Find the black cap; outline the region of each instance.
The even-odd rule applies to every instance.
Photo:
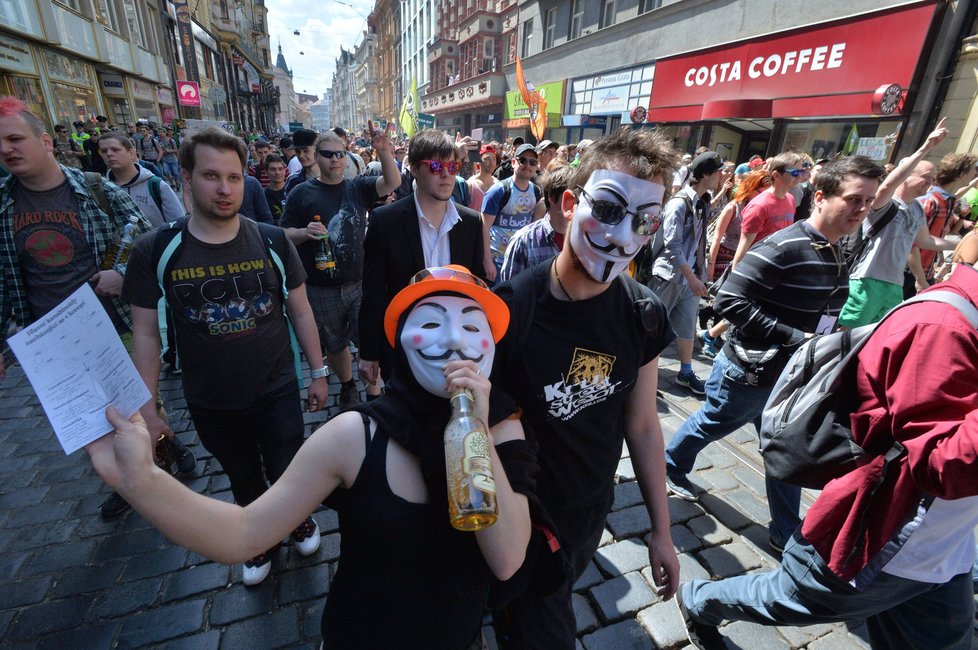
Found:
[[[701,179],[723,168],[723,162],[722,158],[717,152],[711,151],[707,151],[695,157],[689,165],[689,169],[695,178]]]
[[[305,147],[314,145],[318,137],[317,133],[309,129],[299,129],[293,132],[292,141],[294,147]]]
[[[518,157],[527,152],[532,152],[536,154],[536,147],[531,144],[521,144],[516,150],[514,155]]]
[[[279,144],[280,148],[284,149],[288,149],[293,147],[293,142],[291,136],[286,135],[279,140]]]
[[[83,127],[85,126],[84,122],[80,121],[74,121],[73,124],[74,127]]]
[[[524,143],[525,141],[522,137],[518,136],[517,136],[513,138],[512,144],[514,148],[518,147]]]
[[[98,122],[107,122],[108,120],[109,119],[105,116],[103,115],[99,115],[95,117]]]

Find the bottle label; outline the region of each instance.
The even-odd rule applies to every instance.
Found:
[[[321,259],[316,259],[314,262],[315,268],[320,271],[324,271],[328,269],[330,265],[328,261]]]
[[[465,436],[463,443],[463,471],[471,476],[473,486],[488,494],[495,494],[495,488],[492,473],[492,466],[488,446],[488,439],[482,431],[473,431]]]

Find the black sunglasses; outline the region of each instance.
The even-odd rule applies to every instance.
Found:
[[[318,150],[318,154],[323,157],[327,159],[338,159],[344,156],[345,152],[343,151]]]
[[[532,159],[524,157],[521,157],[517,159],[520,165],[526,165],[534,167],[538,165],[539,161],[535,158]]]
[[[658,209],[654,214],[649,208],[662,206],[659,202],[640,205],[634,212],[627,210],[627,206],[617,201],[595,199],[581,186],[576,187],[591,206],[591,216],[601,223],[611,226],[618,225],[628,213],[633,216],[632,225],[635,232],[641,236],[651,236],[658,230],[662,222]]]

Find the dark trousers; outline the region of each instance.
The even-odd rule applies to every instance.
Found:
[[[304,428],[298,384],[293,382],[280,389],[259,398],[253,405],[241,410],[218,410],[187,404],[202,445],[220,462],[229,479],[236,504],[245,506],[257,499],[282,475],[304,441]]]

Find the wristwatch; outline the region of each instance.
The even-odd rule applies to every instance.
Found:
[[[326,365],[318,369],[311,369],[310,375],[312,379],[325,378],[329,375],[329,369]]]

